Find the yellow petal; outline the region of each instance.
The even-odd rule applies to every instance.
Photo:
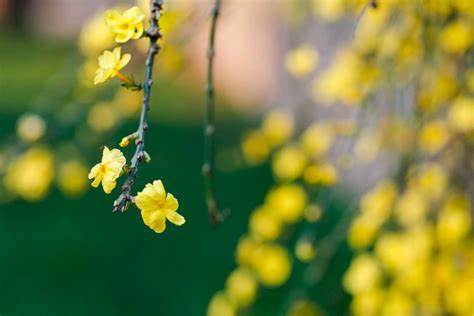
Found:
[[[179,204],[177,199],[170,193],[168,193],[166,197],[165,203],[164,203],[163,207],[165,211],[170,211],[174,212],[175,211],[179,208]]]
[[[181,215],[178,213],[174,211],[167,211],[166,214],[166,218],[172,223],[178,226],[180,226],[184,224],[185,222],[185,218]]]
[[[152,185],[154,190],[156,193],[157,194],[162,196],[165,197],[166,193],[164,186],[161,180],[155,180]]]
[[[115,40],[118,43],[124,43],[128,41],[133,35],[133,31],[129,31],[127,32],[121,32],[116,35]]]
[[[116,186],[116,182],[114,179],[113,181],[111,177],[104,177],[102,180],[102,185],[103,189],[106,194],[110,194],[112,191]]]
[[[113,51],[114,64],[120,60],[121,56],[121,47],[115,47]]]
[[[132,38],[135,39],[139,39],[142,35],[144,30],[143,25],[144,24],[140,23],[136,25],[133,36]]]
[[[105,12],[105,16],[104,19],[107,26],[112,27],[117,25],[120,23],[121,17],[119,12],[115,10],[109,10]]]
[[[166,219],[163,213],[161,212],[148,212],[142,211],[141,213],[144,223],[156,232],[161,233],[165,230],[166,226]]]
[[[131,55],[129,54],[124,54],[121,59],[119,65],[119,69],[123,68],[129,63],[131,59]]]
[[[145,17],[145,16],[139,7],[135,6],[127,10],[123,13],[123,18],[128,20],[133,24],[135,24],[141,22]]]
[[[96,164],[91,170],[88,176],[89,179],[93,179],[97,174],[101,166],[100,162],[99,164]]]

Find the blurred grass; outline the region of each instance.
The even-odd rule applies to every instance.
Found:
[[[136,189],[155,179],[163,179],[167,189],[179,198],[181,212],[188,222],[179,229],[170,224],[165,233],[159,236],[144,226],[137,210],[132,209],[123,214],[111,213],[111,207],[114,196],[106,196],[98,190],[90,191],[80,200],[65,199],[56,189],[43,202],[32,204],[21,201],[0,205],[0,315],[161,315],[165,316],[204,315],[207,304],[212,294],[224,286],[225,279],[235,266],[233,256],[238,239],[246,231],[249,212],[261,202],[272,181],[268,164],[262,167],[217,174],[218,199],[232,210],[232,216],[216,230],[209,228],[203,197],[203,185],[200,172],[202,155],[202,128],[195,122],[200,122],[199,111],[201,100],[195,98],[196,94],[181,90],[166,82],[162,82],[163,93],[156,102],[165,105],[151,115],[160,118],[150,125],[147,148],[154,161],[141,169]],[[42,90],[46,78],[60,68],[71,53],[72,45],[61,43],[52,43],[31,39],[15,39],[0,34],[0,58],[1,62],[0,83],[0,124],[2,136],[13,131],[15,119]],[[332,267],[336,272],[313,295],[336,315],[341,315],[347,299],[334,279],[347,262],[347,251],[343,250]],[[262,291],[257,305],[250,315],[277,315],[291,288],[297,286],[302,265],[297,265],[294,279],[280,289]],[[218,123],[218,144],[223,147],[235,146],[241,133],[252,123],[240,116],[230,115]],[[180,112],[189,118],[192,112],[194,124],[178,124],[176,120],[166,122],[166,118],[177,118]],[[110,142],[114,142],[134,128],[135,123],[124,127]]]

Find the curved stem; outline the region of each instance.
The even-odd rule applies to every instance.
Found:
[[[213,72],[215,51],[215,39],[217,22],[220,12],[221,0],[215,0],[211,15],[211,24],[209,40],[209,45],[207,54],[208,62],[207,72],[206,95],[205,120],[204,123],[204,163],[202,169],[206,190],[206,201],[210,223],[214,225],[223,220],[226,214],[219,212],[215,195],[215,179],[214,175],[215,157],[215,97]]]
[[[150,9],[150,27],[146,33],[150,40],[150,44],[147,56],[145,78],[143,86],[144,95],[143,100],[139,124],[137,131],[138,136],[135,142],[136,144],[136,149],[131,161],[129,173],[124,183],[121,188],[121,193],[117,200],[114,203],[113,211],[125,211],[132,200],[131,191],[137,175],[140,163],[144,161],[146,157],[145,146],[145,132],[147,128],[147,118],[150,107],[150,100],[152,83],[152,76],[155,56],[159,53],[160,48],[157,42],[162,36],[160,32],[159,20],[163,6],[163,0],[151,0]]]

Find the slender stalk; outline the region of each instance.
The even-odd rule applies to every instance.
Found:
[[[150,9],[150,26],[146,33],[150,40],[150,44],[147,57],[146,64],[145,80],[143,86],[144,95],[143,100],[139,124],[137,131],[138,136],[135,142],[136,146],[135,152],[132,158],[128,175],[124,183],[121,188],[121,193],[117,200],[114,203],[113,211],[125,211],[128,207],[132,199],[131,191],[137,175],[140,163],[144,161],[147,155],[145,151],[145,133],[148,127],[147,118],[150,107],[151,88],[153,83],[152,78],[154,60],[160,49],[158,41],[162,36],[160,32],[159,20],[163,6],[163,0],[151,0]]]
[[[219,211],[215,195],[215,172],[214,168],[215,164],[215,93],[213,73],[215,50],[215,39],[217,22],[220,12],[221,4],[221,0],[215,0],[211,15],[211,24],[207,56],[208,60],[206,91],[206,102],[204,128],[204,163],[202,169],[206,190],[206,202],[209,216],[209,220],[212,225],[215,225],[224,219],[226,214]]]

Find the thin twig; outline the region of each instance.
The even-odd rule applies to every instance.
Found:
[[[206,94],[206,103],[204,127],[204,163],[202,168],[206,189],[206,202],[209,216],[209,220],[212,225],[215,225],[226,217],[228,211],[221,212],[219,211],[215,195],[215,169],[215,97],[213,71],[215,51],[215,39],[217,22],[220,12],[221,4],[221,0],[215,0],[211,15],[211,24],[208,50],[207,54],[208,60]]]
[[[150,107],[150,101],[154,60],[160,49],[158,41],[162,36],[160,32],[159,20],[163,6],[163,0],[151,0],[150,9],[150,26],[145,35],[150,38],[150,44],[147,57],[146,64],[145,80],[143,84],[144,95],[138,130],[137,129],[138,136],[135,142],[136,146],[135,152],[132,158],[127,178],[121,188],[121,193],[117,200],[114,203],[113,211],[125,211],[128,207],[132,199],[131,191],[137,175],[140,163],[144,161],[146,157],[145,146],[145,132],[147,128],[147,117]]]

